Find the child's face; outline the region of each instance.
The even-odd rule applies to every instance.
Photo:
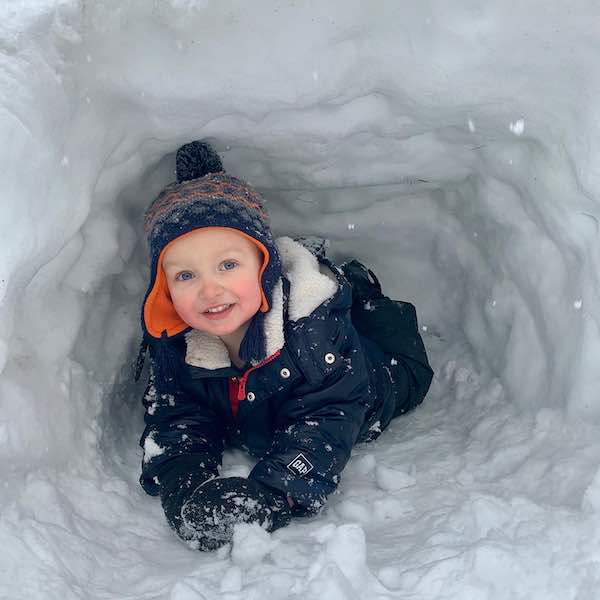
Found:
[[[163,257],[163,265],[172,302],[181,319],[194,328],[219,337],[230,336],[246,325],[258,311],[261,304],[261,290],[259,280],[259,272],[262,265],[262,255],[254,243],[232,230],[198,229],[170,244]],[[208,311],[217,308],[217,313]]]

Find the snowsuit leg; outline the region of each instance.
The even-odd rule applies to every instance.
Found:
[[[433,375],[422,339],[419,333],[415,307],[409,303],[390,299],[381,292],[381,287],[374,273],[355,259],[341,267],[352,285],[353,291],[353,302],[351,312],[352,322],[359,334],[365,339],[365,349],[373,364],[379,363],[383,368],[380,373],[387,371],[392,385],[393,401],[391,406],[379,406],[381,431],[385,428],[390,420],[413,409],[422,402],[430,386]],[[386,396],[384,382],[377,380],[377,388],[382,390],[381,395]]]

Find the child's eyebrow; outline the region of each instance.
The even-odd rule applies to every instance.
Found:
[[[162,265],[164,269],[180,265],[177,262],[163,261]]]
[[[234,253],[243,254],[246,252],[244,249],[237,247],[230,247],[225,249],[221,252],[218,254],[222,255],[230,253]]]
[[[242,255],[246,253],[244,249],[236,247],[230,247],[221,251],[217,256],[221,257],[227,254],[235,254]],[[179,266],[184,265],[185,267],[185,262],[171,261],[163,261],[163,268],[167,269],[175,266]]]

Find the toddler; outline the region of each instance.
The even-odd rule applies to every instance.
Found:
[[[143,340],[135,379],[140,375],[146,348],[151,352],[150,379],[144,398],[146,427],[139,443],[144,450],[140,483],[148,494],[159,495],[167,520],[178,536],[196,549],[213,550],[230,541],[235,523],[257,523],[269,532],[288,524],[292,518],[317,514],[337,486],[354,444],[375,439],[394,418],[422,402],[433,376],[419,332],[414,306],[385,297],[374,274],[355,260],[336,267],[326,256],[322,246],[284,237],[273,240],[263,199],[250,185],[225,173],[218,154],[205,142],[192,142],[178,149],[176,163],[177,181],[166,187],[146,211],[145,224],[151,261],[150,282],[142,307]],[[241,448],[258,460],[247,478],[218,476],[225,445]]]

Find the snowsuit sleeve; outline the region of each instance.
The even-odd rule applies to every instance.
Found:
[[[144,419],[146,426],[139,442],[144,451],[140,483],[147,493],[154,496],[159,494],[161,486],[168,482],[172,482],[189,473],[205,473],[207,479],[217,475],[223,452],[223,430],[217,415],[207,406],[184,390],[173,394],[161,393],[156,389],[152,373],[143,400],[145,411]]]
[[[330,325],[326,321],[312,322],[309,328],[298,328],[290,344],[297,351],[289,353],[301,375],[300,382],[280,408],[272,446],[268,454],[256,464],[249,476],[292,497],[296,504],[295,510],[298,514],[317,513],[323,505],[327,496],[335,490],[339,482],[341,473],[350,457],[351,450],[356,441],[368,407],[368,374],[356,331],[351,327],[336,327],[337,331],[329,331]]]

